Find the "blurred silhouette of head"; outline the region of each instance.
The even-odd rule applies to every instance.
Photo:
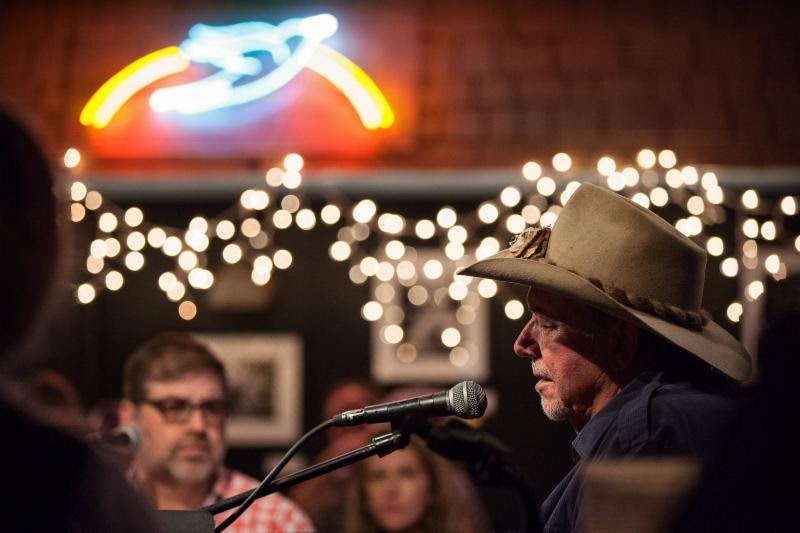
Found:
[[[44,155],[28,131],[4,110],[0,107],[0,160],[4,166],[0,177],[0,249],[4,255],[0,263],[0,293],[3,297],[0,319],[0,354],[4,354],[21,341],[36,320],[46,302],[58,270],[59,239],[56,221],[57,203],[53,191],[53,178]]]

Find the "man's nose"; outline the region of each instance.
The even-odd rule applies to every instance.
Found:
[[[190,413],[189,419],[186,424],[188,428],[194,431],[202,432],[205,431],[208,425],[204,414],[202,408],[194,408]]]
[[[534,337],[534,318],[533,316],[522,329],[516,339],[513,348],[515,354],[520,357],[531,358],[531,359],[538,358],[540,355],[538,344]]]

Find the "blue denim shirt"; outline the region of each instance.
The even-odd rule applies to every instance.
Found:
[[[626,386],[599,412],[591,419],[575,438],[572,444],[577,460],[575,465],[550,494],[542,505],[540,519],[544,533],[561,533],[577,531],[579,502],[579,480],[577,473],[582,462],[588,459],[647,456],[686,455],[702,458],[711,457],[719,448],[719,436],[734,415],[734,401],[722,396],[698,390],[687,382],[671,383],[666,381],[663,374],[649,371],[643,373]]]

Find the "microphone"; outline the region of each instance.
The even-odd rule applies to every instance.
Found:
[[[93,441],[100,442],[104,444],[119,448],[124,448],[134,452],[138,448],[141,442],[141,433],[135,426],[125,425],[116,428],[110,431],[101,433],[97,433],[90,435],[89,439]]]
[[[446,391],[399,401],[369,406],[362,408],[343,412],[332,418],[334,426],[347,426],[385,422],[389,422],[408,415],[417,415],[425,417],[433,417],[454,415],[463,418],[476,418],[482,416],[487,406],[486,396],[481,386],[473,381],[464,381]]]

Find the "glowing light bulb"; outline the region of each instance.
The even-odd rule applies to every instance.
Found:
[[[66,168],[73,168],[77,167],[81,160],[81,154],[77,149],[73,148],[68,148],[63,157],[63,163]]]
[[[546,176],[539,179],[536,184],[537,192],[542,195],[546,197],[550,196],[555,192],[556,188],[556,182],[551,178]]]
[[[552,159],[552,164],[554,169],[560,172],[566,172],[571,168],[572,164],[572,160],[570,156],[565,153],[561,152],[554,155]]]
[[[607,178],[607,184],[610,189],[618,192],[625,188],[625,180],[624,176],[620,173],[616,172],[611,172]]]
[[[603,156],[598,160],[597,165],[597,169],[599,173],[603,176],[608,176],[616,170],[616,163],[611,157],[607,156]]]
[[[229,220],[222,220],[217,223],[215,230],[217,237],[223,240],[229,240],[234,236],[235,232],[235,225]]]
[[[329,250],[329,254],[332,259],[336,261],[344,261],[350,256],[351,250],[350,246],[347,242],[341,241],[336,241],[330,246]]]
[[[145,261],[144,257],[141,253],[136,251],[133,251],[126,254],[124,261],[127,268],[132,271],[136,271],[140,270],[144,265]]]
[[[181,239],[175,236],[171,236],[166,238],[162,247],[162,250],[165,255],[173,257],[178,255],[182,249],[183,245]]]
[[[734,323],[738,323],[739,322],[744,310],[742,304],[738,302],[733,302],[729,304],[726,310],[726,316],[728,320]]]
[[[724,252],[724,241],[720,237],[714,236],[710,237],[706,243],[706,247],[709,253],[713,256],[721,256]]]
[[[576,181],[570,181],[562,192],[559,199],[561,204],[565,206],[574,193],[579,187],[580,183]],[[523,212],[523,217],[525,216]]]
[[[498,210],[496,206],[490,203],[484,203],[479,207],[478,212],[478,216],[481,221],[486,224],[490,224],[496,221],[499,215]]]
[[[375,301],[368,301],[361,309],[361,315],[365,320],[373,322],[379,320],[383,315],[383,307],[379,302]]]
[[[102,196],[99,192],[95,191],[89,191],[86,195],[84,202],[85,207],[90,210],[97,210],[102,204],[103,200]]]
[[[524,230],[526,226],[526,221],[521,215],[513,214],[506,218],[506,227],[510,233],[516,234],[520,233]]]
[[[423,220],[418,221],[415,227],[415,231],[418,237],[422,239],[428,239],[432,238],[435,234],[436,228],[432,221],[425,219],[421,219]]]
[[[288,189],[296,189],[301,185],[302,181],[302,177],[300,173],[296,171],[288,170],[282,176],[282,185]]]
[[[71,221],[75,223],[79,222],[85,218],[86,212],[85,207],[81,204],[76,202],[71,204],[70,209],[70,217]]]
[[[650,208],[650,199],[647,194],[642,192],[638,192],[630,199],[635,203],[645,208]]]
[[[198,257],[196,253],[190,250],[185,250],[178,255],[178,263],[179,267],[185,271],[189,271],[197,267],[199,263]]]
[[[105,277],[105,284],[108,289],[112,291],[117,291],[123,286],[124,282],[124,278],[121,273],[115,270],[112,270],[107,273]]]
[[[383,337],[385,341],[390,344],[397,344],[401,342],[403,338],[404,334],[403,329],[399,326],[395,324],[392,324],[385,327],[383,331]]]
[[[677,159],[675,154],[672,150],[666,149],[659,152],[658,157],[658,163],[662,168],[669,169],[673,167],[677,164]]]
[[[539,221],[541,216],[541,212],[539,208],[533,205],[527,205],[521,210],[521,214],[525,220],[527,224],[532,225],[536,225]]]
[[[542,173],[542,169],[540,165],[535,162],[531,161],[524,164],[522,169],[522,173],[524,178],[529,181],[535,181],[541,177]]]
[[[404,256],[406,250],[404,245],[401,241],[397,240],[392,240],[387,243],[385,247],[385,252],[388,258],[395,260],[398,260]]]
[[[234,264],[241,260],[243,254],[240,246],[234,243],[230,243],[223,248],[222,256],[224,261],[230,264]]]
[[[71,184],[70,191],[71,200],[75,202],[79,202],[83,200],[86,196],[88,191],[86,185],[80,181],[76,181]]]
[[[770,220],[763,223],[761,227],[761,233],[762,237],[766,240],[774,240],[777,235],[777,230],[776,226],[774,222]]]
[[[518,204],[521,200],[521,194],[519,190],[514,187],[510,186],[502,189],[500,196],[500,200],[502,204],[508,207],[512,207]]]
[[[163,246],[165,242],[167,237],[165,231],[161,228],[157,227],[149,229],[147,236],[147,241],[151,247],[155,248],[159,248]]]
[[[177,277],[171,272],[163,272],[159,277],[158,281],[158,285],[161,290],[165,292],[169,292],[177,285],[178,281]]]
[[[189,321],[195,318],[197,314],[197,307],[193,302],[189,301],[183,301],[178,307],[178,313],[181,319]]]
[[[293,261],[293,256],[288,250],[282,249],[275,252],[272,259],[274,266],[279,269],[283,270],[288,269],[291,265]]]
[[[738,263],[736,259],[732,257],[728,257],[721,262],[720,267],[721,272],[724,276],[732,278],[737,275],[739,270]]]
[[[113,232],[117,228],[118,222],[117,218],[113,213],[107,212],[101,215],[98,220],[98,226],[100,230],[104,232],[109,233]]]
[[[448,327],[442,331],[441,338],[442,343],[446,346],[450,348],[457,346],[461,341],[461,334],[459,330],[453,327]]]
[[[741,197],[741,201],[745,208],[752,210],[757,208],[759,204],[759,197],[757,192],[753,189],[748,189],[743,193]]]
[[[655,166],[657,161],[655,152],[650,149],[643,149],[638,152],[637,157],[637,163],[641,168],[645,169],[649,169]]]
[[[696,195],[690,197],[687,202],[687,209],[691,214],[695,215],[699,215],[703,213],[705,209],[705,204],[702,197]]]
[[[507,317],[512,320],[516,320],[522,317],[524,313],[524,306],[519,300],[513,299],[506,303],[504,307],[504,311]]]
[[[699,178],[698,173],[695,167],[691,166],[685,166],[681,171],[681,175],[683,180],[685,184],[691,186],[697,184]]]
[[[303,157],[296,153],[291,153],[286,155],[283,161],[284,169],[299,172],[303,168],[304,162]]]
[[[337,205],[329,204],[324,206],[320,213],[320,216],[323,222],[328,225],[332,225],[336,223],[340,220],[341,216],[341,211]]]
[[[786,215],[791,216],[797,214],[797,204],[796,199],[790,196],[787,196],[782,199],[780,204],[782,212]]]
[[[491,298],[496,295],[498,290],[498,286],[496,282],[490,279],[482,279],[478,284],[478,293],[484,298]]]
[[[442,275],[443,271],[443,266],[438,260],[432,259],[425,262],[423,266],[423,272],[425,276],[432,280],[438,279]]]
[[[372,200],[364,199],[359,202],[353,209],[353,217],[357,222],[365,223],[373,218],[377,211],[377,206]]]
[[[444,207],[439,210],[436,219],[438,224],[443,228],[449,228],[455,224],[457,220],[457,216],[456,211],[449,207]]]
[[[295,217],[295,220],[298,227],[304,230],[309,230],[313,228],[316,224],[316,217],[314,213],[311,209],[305,208],[299,211]]]
[[[87,283],[83,283],[77,288],[76,292],[76,296],[79,302],[83,304],[87,304],[91,302],[95,299],[96,293],[95,288],[91,285]]]

